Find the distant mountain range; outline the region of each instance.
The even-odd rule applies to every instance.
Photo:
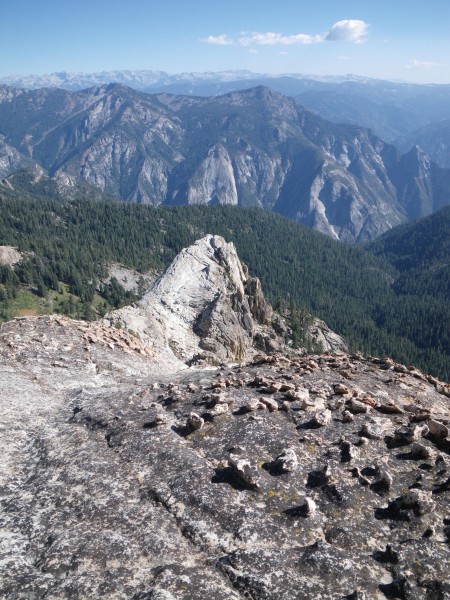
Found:
[[[374,81],[369,78],[359,77],[350,75],[341,77],[294,74],[276,76],[268,74],[256,73],[246,70],[232,70],[217,72],[188,72],[177,74],[170,74],[164,71],[144,70],[115,70],[92,73],[81,73],[59,72],[43,75],[28,75],[24,76],[14,75],[0,78],[0,84],[28,89],[37,89],[45,87],[58,88],[75,91],[112,83],[119,83],[141,91],[153,92],[168,91],[169,86],[180,86],[172,93],[205,95],[209,96],[214,94],[212,86],[217,86],[216,90],[220,94],[239,89],[248,82],[253,88],[256,81],[278,81],[282,82],[297,81],[300,86],[306,82],[330,84],[354,82],[364,83]]]
[[[424,152],[415,147],[404,155],[366,129],[349,125],[338,125],[324,120],[292,99],[263,86],[209,98],[163,94],[148,95],[117,83],[75,92],[57,89],[27,90],[0,86],[0,150],[2,175],[6,176],[21,166],[37,163],[52,176],[63,173],[73,178],[79,178],[111,195],[128,201],[153,204],[226,204],[260,207],[277,212],[337,239],[355,242],[366,241],[405,221],[430,214],[450,202],[450,172],[432,163]]]
[[[182,95],[215,96],[263,85],[283,94],[295,97],[300,104],[309,108],[324,118],[336,123],[348,123],[370,128],[384,141],[392,143],[406,152],[416,144],[422,147],[434,162],[443,167],[450,167],[450,85],[420,84],[387,81],[351,75],[332,77],[298,74],[275,75],[255,73],[246,70],[215,72],[170,74],[162,71],[140,70],[117,70],[89,74],[60,72],[47,75],[10,76],[0,79],[0,84],[29,89],[48,87],[77,91],[91,87],[96,87],[112,83],[119,83],[147,93],[169,93]]]

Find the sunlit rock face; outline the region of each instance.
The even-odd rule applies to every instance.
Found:
[[[183,362],[190,362],[203,359],[212,362],[245,360],[259,350],[278,351],[283,347],[283,341],[271,326],[272,309],[263,296],[259,280],[249,277],[247,269],[239,260],[234,245],[217,236],[208,235],[180,253],[160,278],[154,282],[136,307],[127,307],[108,315],[107,319],[114,323],[120,322],[127,328],[136,332],[140,338],[159,351]]]

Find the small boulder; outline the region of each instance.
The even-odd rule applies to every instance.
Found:
[[[317,507],[317,506],[314,500],[309,497],[305,497],[300,501],[299,508],[299,512],[300,512],[306,517],[308,517],[314,515],[316,511]]]
[[[234,476],[236,476],[243,484],[252,488],[256,488],[260,486],[258,486],[258,480],[259,478],[255,467],[253,467],[249,461],[241,458],[237,456],[231,455],[228,460],[228,464]]]
[[[350,389],[348,387],[341,383],[338,383],[333,386],[334,393],[338,395],[343,395],[348,394],[350,393]]]
[[[332,412],[328,409],[324,409],[326,410],[316,412],[311,420],[312,424],[317,427],[321,427],[329,424],[331,420]]]
[[[352,414],[363,414],[367,413],[369,409],[369,405],[368,405],[357,400],[353,398],[352,397],[348,404],[348,408]]]
[[[409,489],[402,497],[402,502],[404,507],[414,509],[415,513],[419,515],[422,515],[433,511],[435,504],[432,499],[432,495],[431,491],[427,491],[418,489]]]
[[[342,414],[342,421],[345,423],[349,423],[353,421],[354,421],[354,417],[352,413],[348,410],[344,410]]]
[[[260,402],[266,406],[269,411],[270,412],[274,412],[278,410],[278,404],[274,399],[261,397]]]
[[[432,449],[419,442],[413,442],[410,449],[412,458],[418,460],[426,460],[432,458]]]
[[[341,462],[351,462],[359,457],[359,452],[357,448],[350,442],[344,439],[341,443]]]
[[[295,450],[292,448],[288,448],[283,450],[281,454],[273,461],[271,467],[276,470],[283,473],[292,472],[297,468],[298,464],[298,459]]]
[[[217,417],[224,414],[228,413],[229,407],[227,403],[218,403],[207,413],[213,418]]]
[[[432,420],[427,421],[427,425],[429,432],[430,436],[436,439],[446,439],[449,434],[449,430],[444,424],[432,419]]]
[[[191,412],[188,417],[187,422],[187,427],[189,427],[192,431],[199,430],[203,427],[204,423],[204,419],[194,412]]]
[[[429,430],[427,425],[412,424],[410,425],[403,426],[395,430],[394,435],[394,439],[398,442],[408,444],[412,443],[416,441],[427,434]]]

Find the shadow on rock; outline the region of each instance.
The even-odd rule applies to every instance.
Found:
[[[235,472],[231,467],[224,467],[215,469],[215,474],[210,481],[213,483],[225,483],[229,485],[234,489],[239,491],[248,490],[256,490],[258,486],[245,483]]]

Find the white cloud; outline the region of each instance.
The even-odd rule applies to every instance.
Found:
[[[239,38],[237,43],[242,46],[257,45],[283,45],[306,44],[318,43],[322,41],[322,37],[318,35],[309,35],[300,33],[300,34],[286,36],[279,33],[275,33],[271,32],[263,33],[254,32],[249,35]]]
[[[431,61],[413,59],[406,66],[407,69],[428,69],[432,68],[446,66],[441,63],[433,62]]]
[[[336,22],[325,36],[325,40],[330,41],[346,41],[356,43],[361,43],[365,41],[368,31],[369,25],[365,22],[361,20],[347,19]]]
[[[227,36],[226,34],[222,34],[222,35],[213,36],[211,35],[201,40],[203,42],[208,44],[221,45],[221,46],[230,45],[234,44],[234,41]]]
[[[366,22],[359,20],[348,19],[339,21],[333,24],[329,31],[325,34],[311,34],[301,33],[289,35],[272,32],[242,32],[239,38],[233,39],[226,34],[215,36],[211,35],[201,40],[204,43],[220,45],[237,45],[246,47],[251,46],[263,45],[274,46],[284,46],[310,44],[317,44],[326,41],[345,41],[355,43],[361,43],[365,41],[368,31],[369,26]]]

